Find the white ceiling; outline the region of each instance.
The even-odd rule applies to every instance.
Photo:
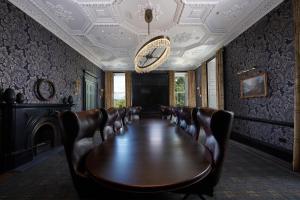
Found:
[[[167,61],[158,69],[169,70],[183,70],[194,69],[207,59],[213,55],[217,49],[227,44],[252,25],[284,0],[8,0],[48,29],[91,61],[104,70],[134,70],[133,60],[137,49],[146,41],[154,36],[163,34],[169,36],[171,40],[171,55]],[[147,24],[144,19],[144,9],[151,7],[153,10],[154,18],[150,25],[150,36],[147,35]]]

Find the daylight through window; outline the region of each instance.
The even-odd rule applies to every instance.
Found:
[[[126,91],[125,90],[125,73],[114,73],[114,91],[113,95],[114,101],[114,107],[125,107],[126,103],[125,96]]]
[[[188,88],[187,81],[187,73],[185,72],[177,72],[179,73],[175,73],[175,100],[176,106],[186,106],[188,101],[187,100],[188,96],[187,95],[187,86]]]

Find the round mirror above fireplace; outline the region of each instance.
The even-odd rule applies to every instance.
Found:
[[[43,101],[47,101],[53,98],[55,94],[55,87],[53,83],[53,82],[50,81],[45,79],[38,79],[35,85],[35,94],[38,99]]]

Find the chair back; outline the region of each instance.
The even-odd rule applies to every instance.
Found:
[[[118,112],[119,111],[115,108],[110,108],[106,110],[107,119],[103,130],[103,134],[102,136],[103,140],[107,140],[110,137],[114,136],[116,128],[118,128],[118,125],[116,125],[116,121],[119,115]]]
[[[115,133],[119,133],[123,131],[124,129],[122,128],[126,125],[125,124],[126,108],[122,107],[124,108],[118,108],[117,111],[118,115],[114,123],[114,129]]]
[[[121,118],[123,126],[127,125],[126,124],[126,120],[125,119],[127,111],[127,108],[125,107],[121,108],[119,108],[118,111],[120,119]]]
[[[132,106],[134,107],[130,107],[129,110],[129,117],[130,121],[139,120],[141,117],[141,113],[142,107],[140,106]]]
[[[197,139],[200,133],[200,129],[203,128],[205,134],[205,138],[204,145],[208,148],[211,153],[213,160],[213,169],[207,178],[208,183],[206,183],[212,187],[215,186],[218,182],[220,178],[221,173],[225,155],[228,141],[229,141],[229,137],[231,132],[234,115],[233,113],[228,111],[222,110],[216,110],[208,108],[194,108],[193,113],[193,117],[195,122],[197,133]]]
[[[172,115],[171,110],[172,109],[168,106],[161,105],[160,108],[161,114],[161,118],[164,119],[170,119],[171,117],[171,113]]]
[[[78,175],[79,176],[84,176],[84,156],[94,147],[95,143],[94,139],[95,133],[98,128],[99,132],[99,136],[98,140],[101,140],[100,132],[105,122],[105,115],[102,110],[96,109],[92,110],[79,112],[66,111],[59,114],[60,123],[62,130],[63,136],[62,134],[63,143],[66,154],[67,159],[72,176]]]

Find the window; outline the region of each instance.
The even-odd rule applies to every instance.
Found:
[[[183,72],[179,72],[181,73],[175,73],[175,102],[176,106],[186,106],[188,102],[188,98],[187,93],[188,89],[187,78],[187,73]]]
[[[208,95],[208,107],[213,108],[217,108],[217,82],[216,65],[216,58],[213,59],[207,63],[207,77]]]
[[[126,106],[126,102],[125,97],[126,93],[125,86],[125,73],[114,73],[114,77],[113,79],[114,83],[113,98],[114,102],[113,103],[114,107],[122,107]]]
[[[84,97],[85,97],[83,101],[84,105],[83,103],[84,110],[88,110],[93,109],[97,107],[97,82],[96,75],[93,74],[87,71],[84,71]]]

